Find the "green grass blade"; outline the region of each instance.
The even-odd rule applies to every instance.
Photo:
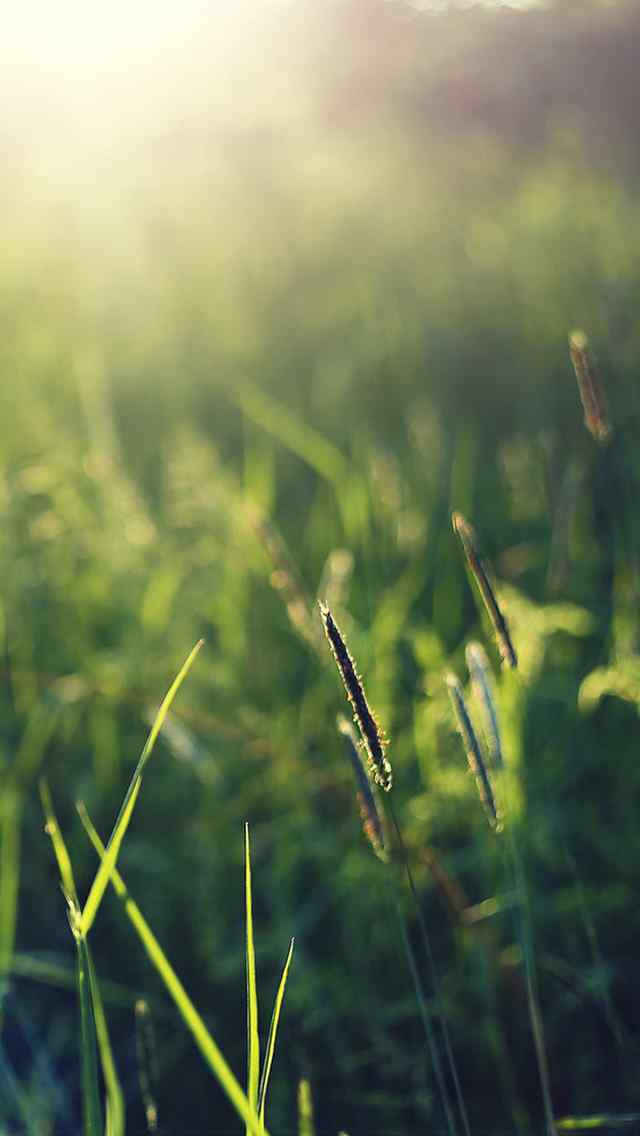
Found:
[[[109,878],[152,964],[160,976],[207,1063],[216,1077],[221,1087],[246,1125],[252,1136],[269,1136],[261,1126],[258,1115],[251,1107],[241,1087],[188,995],[182,983],[176,974],[137,905],[129,894],[123,879],[117,869],[112,868]],[[79,803],[78,810],[85,829],[100,858],[106,857],[106,850],[83,805]]]
[[[93,923],[118,856],[138,795],[145,766],[150,757],[165,719],[180,688],[204,643],[201,639],[192,650],[167,692],[154,721],[121,807],[107,846],[106,854],[102,860],[91,887],[80,921],[80,931],[83,936],[87,935]]]
[[[96,1053],[96,1033],[92,1007],[90,981],[90,966],[88,957],[87,944],[81,937],[76,938],[78,969],[78,985],[80,1009],[82,1075],[83,1115],[85,1136],[102,1136],[102,1124],[98,1083],[98,1075]]]
[[[22,800],[18,791],[9,786],[4,791],[0,800],[0,986],[11,969],[14,948],[17,917],[20,859]]]
[[[58,714],[53,710],[46,710],[38,703],[28,718],[15,758],[8,773],[3,770],[3,791],[0,803],[0,1003],[2,999],[2,986],[11,968],[16,932],[21,859],[21,834],[24,793],[41,761],[49,741],[58,723]]]
[[[77,956],[77,979],[80,1015],[80,1035],[82,1078],[83,1122],[85,1136],[102,1136],[102,1126],[96,1053],[96,1032],[91,993],[91,967],[87,945],[79,931],[79,906],[74,876],[70,858],[54,812],[51,796],[46,782],[42,779],[39,786],[42,805],[46,823],[46,831],[51,840],[61,880],[62,888],[67,902],[70,926],[76,942]]]
[[[43,778],[39,784],[40,796],[46,823],[45,831],[51,840],[61,880],[63,891],[70,907],[74,907],[79,913],[79,903],[71,861],[54,812],[50,792],[46,782]]]
[[[289,970],[293,954],[295,939],[292,937],[287,956],[282,972],[274,1004],[267,1042],[267,1047],[263,1067],[259,1093],[258,1104],[261,1123],[264,1124],[266,1099],[276,1043],[278,1026],[282,1007]]]
[[[106,1115],[105,1136],[124,1136],[125,1124],[124,1099],[114,1060],[101,994],[89,945],[85,944],[95,1031],[106,1093]]]
[[[305,423],[290,411],[285,405],[274,399],[261,388],[245,380],[242,384],[236,384],[231,396],[247,417],[304,461],[322,477],[337,486],[342,486],[348,477],[349,463],[337,448],[316,430]]]
[[[246,919],[246,986],[247,1008],[247,1045],[248,1079],[247,1096],[253,1110],[258,1113],[258,1097],[260,1060],[259,1045],[258,1009],[253,926],[249,825],[245,822],[245,897]]]

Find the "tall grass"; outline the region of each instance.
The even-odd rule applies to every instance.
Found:
[[[482,145],[424,148],[408,137],[394,154],[325,136],[296,149],[293,171],[276,147],[206,170],[178,191],[150,176],[135,181],[135,208],[87,214],[86,245],[41,193],[43,233],[17,215],[0,272],[9,317],[1,348],[7,382],[2,389],[1,554],[2,737],[0,815],[0,968],[2,975],[2,1125],[55,1126],[76,1104],[80,1068],[68,941],[33,798],[39,773],[51,783],[84,904],[82,927],[92,951],[127,1110],[136,1110],[129,1008],[160,972],[211,1068],[243,1070],[245,1030],[239,1026],[244,959],[239,833],[247,816],[258,839],[253,910],[257,968],[278,990],[255,1109],[237,1078],[240,1126],[293,1127],[299,1078],[312,1082],[318,1129],[415,1131],[436,1123],[440,1107],[425,1071],[419,1006],[411,993],[401,944],[377,905],[380,871],[396,868],[398,838],[387,840],[391,865],[377,864],[358,840],[350,779],[333,725],[342,696],[320,660],[309,596],[325,599],[366,678],[368,699],[390,732],[396,811],[417,896],[401,895],[402,915],[452,1109],[455,1090],[439,1025],[446,1021],[472,1130],[502,1131],[509,1109],[523,1130],[539,1109],[540,1081],[530,1053],[512,932],[513,872],[505,884],[450,722],[442,671],[460,670],[463,645],[480,630],[447,518],[454,507],[475,520],[491,552],[523,679],[496,683],[506,766],[495,788],[516,828],[526,880],[554,1101],[572,1114],[557,1129],[622,1125],[640,1106],[635,1066],[636,706],[640,698],[636,580],[636,403],[637,195],[558,148],[518,167]],[[166,663],[203,634],[211,645],[172,711],[176,731],[157,734],[154,776],[144,775],[145,803],[119,849],[118,826],[95,868],[66,813],[79,793],[105,835],[142,741],[142,725],[166,677]],[[160,1028],[157,1109],[165,1127],[206,1124],[210,1101],[197,1051]],[[596,448],[583,430],[565,328],[584,323],[597,349],[615,428],[608,447]],[[295,923],[297,981],[287,996],[296,1043],[274,1058],[284,948]],[[441,910],[423,851],[434,847],[471,911],[456,920]],[[82,958],[86,1034],[96,1034],[99,1100],[88,1112],[94,1128],[109,1094],[88,963]],[[417,912],[427,921],[441,994],[432,995]],[[326,568],[346,552],[355,571],[329,596]],[[269,173],[270,199],[253,194],[248,166]],[[580,867],[580,881],[557,849],[560,832]],[[126,922],[138,937],[155,966],[144,972]],[[110,266],[101,252],[107,223],[116,229]],[[95,364],[78,369],[79,342],[88,341]],[[85,1099],[96,1102],[88,1042]],[[107,905],[105,888],[119,889],[119,904]],[[137,779],[121,820],[140,797]],[[619,494],[622,451],[628,497]],[[626,1045],[610,1045],[615,1021]]]

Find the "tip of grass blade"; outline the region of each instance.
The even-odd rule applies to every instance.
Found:
[[[87,935],[94,921],[118,857],[120,847],[126,833],[141,785],[144,768],[152,752],[159,733],[176,696],[204,644],[204,639],[200,639],[193,648],[172,683],[164,698],[153,723],[115,822],[107,847],[106,853],[98,868],[80,918],[80,930],[83,935]]]

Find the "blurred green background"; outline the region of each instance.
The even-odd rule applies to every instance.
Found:
[[[124,877],[235,1070],[244,1075],[242,822],[251,822],[259,988],[265,1021],[290,936],[297,935],[268,1116],[272,1133],[294,1131],[297,1078],[310,1078],[319,1133],[437,1133],[441,1122],[410,979],[380,868],[363,839],[335,716],[346,704],[313,608],[308,626],[296,591],[331,601],[389,737],[395,799],[434,943],[452,1037],[474,1133],[540,1131],[538,1090],[510,920],[501,913],[469,930],[452,922],[423,856],[429,846],[475,904],[502,891],[500,862],[451,723],[442,670],[464,671],[464,643],[484,634],[449,519],[453,507],[472,518],[500,579],[522,664],[520,711],[508,734],[523,777],[522,825],[556,1115],[639,1111],[638,862],[638,389],[640,274],[638,5],[633,2],[411,7],[376,0],[206,7],[75,7],[54,20],[28,4],[2,47],[0,316],[1,777],[0,956],[3,965],[0,1130],[66,1134],[79,1131],[80,1093],[73,946],[38,800],[37,776],[47,774],[84,895],[97,865],[74,812],[81,797],[107,836],[159,700],[197,637],[207,640],[152,762],[120,861]],[[156,1034],[158,1115],[163,1133],[240,1130],[109,894],[92,935],[118,1059],[132,1131],[144,1131],[132,1003],[148,998]],[[585,432],[566,336],[577,325],[590,335],[607,389],[615,434],[603,449]]]

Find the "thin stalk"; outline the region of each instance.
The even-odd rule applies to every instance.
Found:
[[[528,899],[523,864],[513,826],[507,823],[509,851],[517,901],[513,908],[515,929],[524,964],[525,982],[528,1006],[544,1111],[546,1128],[548,1136],[557,1136],[550,1086],[550,1081],[542,1018],[538,997]]]
[[[399,929],[409,968],[413,981],[428,1048],[442,1103],[450,1136],[456,1136],[457,1129],[439,1055],[429,1011],[426,1002],[426,997],[413,949],[410,942],[405,923],[397,896],[394,892],[389,877],[387,877],[398,921]]]
[[[440,1021],[447,1061],[453,1082],[456,1098],[465,1136],[471,1136],[470,1126],[452,1047],[446,1017],[442,1009],[439,993],[439,984],[435,961],[427,929],[409,862],[407,851],[393,805],[390,803],[389,809],[396,834],[410,889],[415,906],[431,984],[440,1010]]]

